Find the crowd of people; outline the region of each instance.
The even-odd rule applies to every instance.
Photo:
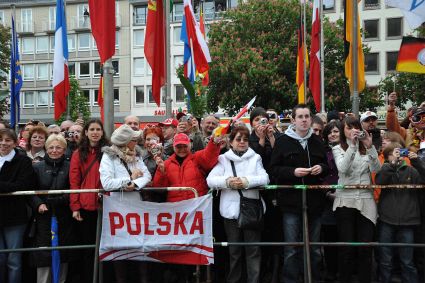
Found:
[[[200,197],[213,190],[214,237],[217,242],[303,242],[303,225],[308,224],[309,239],[313,242],[334,242],[425,243],[425,191],[418,189],[345,189],[343,185],[360,185],[425,184],[425,104],[411,108],[405,121],[398,123],[396,106],[397,94],[389,95],[385,129],[379,129],[377,113],[366,111],[358,118],[335,111],[313,115],[307,105],[299,104],[292,109],[290,125],[281,125],[276,110],[257,107],[250,111],[250,125],[235,120],[226,135],[219,134],[220,118],[215,115],[208,115],[199,119],[183,112],[156,125],[148,125],[141,130],[138,116],[127,116],[123,125],[115,129],[109,140],[105,135],[102,122],[98,119],[69,121],[47,127],[40,121],[29,121],[18,136],[4,123],[0,123],[0,193],[28,190],[103,189],[119,200],[123,192],[139,191],[138,197],[145,201],[160,202],[177,202],[195,197],[191,191],[142,190],[147,187],[194,187]],[[51,221],[58,222],[59,246],[96,243],[96,224],[103,197],[96,193],[75,194],[58,194],[0,198],[0,249],[51,246]],[[390,246],[358,247],[351,245],[337,247],[312,245],[309,253],[313,282],[356,282],[390,282],[395,274],[404,282],[424,282],[424,251],[407,245],[396,249]],[[265,247],[254,245],[215,248],[215,262],[212,269],[214,282],[285,282],[303,282],[304,274],[303,248],[295,245]],[[192,282],[194,267],[125,260],[104,263],[104,282]],[[36,251],[27,253],[0,253],[0,282],[52,282],[51,251]],[[92,282],[95,252],[91,249],[60,251],[60,282]],[[242,225],[239,220],[240,203],[243,198],[259,201],[264,217],[260,225],[253,227]],[[315,190],[284,189],[262,191],[257,189],[269,184],[282,185],[342,185],[337,189]],[[307,223],[303,223],[303,209],[307,209]]]

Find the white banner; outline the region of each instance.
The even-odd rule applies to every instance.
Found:
[[[386,5],[399,8],[403,13],[409,25],[413,29],[415,29],[421,25],[425,20],[425,0],[385,0]]]
[[[208,195],[179,202],[169,203],[155,203],[141,201],[138,191],[133,193],[114,194],[114,196],[105,196],[103,203],[103,222],[99,256],[101,261],[120,260],[135,260],[182,264],[206,265],[214,263],[212,227],[212,195]]]

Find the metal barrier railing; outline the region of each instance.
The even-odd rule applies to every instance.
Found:
[[[312,277],[310,255],[310,246],[345,246],[368,247],[390,246],[391,247],[404,247],[425,248],[425,244],[388,243],[370,242],[310,242],[309,235],[307,210],[306,191],[310,189],[316,190],[321,189],[380,189],[425,189],[425,185],[399,184],[394,185],[267,185],[256,189],[263,190],[292,189],[294,188],[302,190],[303,241],[304,242],[215,242],[214,246],[220,247],[237,246],[298,246],[304,248],[304,282],[312,283]],[[81,245],[67,246],[26,248],[14,249],[1,249],[0,253],[41,251],[77,249],[88,249],[95,248],[93,283],[103,282],[101,263],[98,258],[99,254],[100,235],[101,227],[102,213],[101,208],[98,211],[98,217],[96,235],[96,245]],[[0,193],[0,197],[17,196],[46,195],[80,193],[104,193],[108,191],[101,189],[81,189],[77,190],[70,190],[20,191],[9,193]],[[184,191],[191,190],[197,198],[198,196],[196,189],[189,187],[152,187],[142,189],[146,191]],[[207,282],[211,282],[210,269],[207,265]],[[197,282],[199,282],[200,269],[198,265],[196,272]]]

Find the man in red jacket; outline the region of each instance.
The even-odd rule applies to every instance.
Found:
[[[179,133],[174,138],[173,146],[174,150],[174,154],[164,162],[159,156],[156,160],[158,167],[153,182],[153,187],[192,187],[196,189],[199,196],[204,196],[208,191],[208,187],[206,181],[206,176],[217,163],[220,152],[220,143],[217,139],[211,139],[206,148],[195,153],[191,153],[191,143],[189,137],[183,133]],[[167,197],[167,202],[175,202],[195,197],[192,191],[169,191]]]

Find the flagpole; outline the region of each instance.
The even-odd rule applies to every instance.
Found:
[[[16,96],[13,100],[14,105],[13,106],[15,110],[14,116],[15,114],[15,122],[14,129],[16,134],[18,135],[19,133],[19,123],[18,119],[19,115],[18,114],[20,110],[17,106],[17,105]],[[15,22],[15,27],[16,41],[14,41],[14,38],[13,29],[11,29],[11,32],[13,44],[12,43],[13,48],[14,49],[10,51],[14,53],[16,49],[16,46],[14,46],[18,41],[17,42],[16,23],[16,8],[15,4],[12,4],[12,12],[13,18]],[[14,84],[13,89],[13,94],[11,91],[11,95],[15,96],[15,90],[16,86],[15,82],[11,82],[12,85],[12,83]],[[17,61],[16,60],[16,54],[13,55],[13,60]],[[14,65],[16,66],[16,62]],[[17,95],[20,96],[20,94]]]
[[[172,117],[172,109],[171,86],[171,77],[170,54],[170,2],[169,0],[165,0],[165,6],[164,4],[165,14],[165,53],[166,59],[165,57],[166,71],[166,86],[165,90],[166,100],[166,117]]]
[[[303,39],[302,37],[303,43],[303,51],[302,49],[303,55],[303,63],[304,81],[303,80],[304,87],[304,103],[307,103],[307,80],[306,59],[308,55],[307,53],[306,42],[306,1],[308,0],[302,0],[303,4],[303,16],[302,14],[303,22]]]
[[[319,0],[320,22],[320,82],[321,88],[320,88],[321,108],[321,113],[325,113],[326,109],[325,108],[325,99],[324,78],[324,41],[323,20],[323,0]]]
[[[359,106],[360,100],[358,90],[358,72],[357,74],[358,66],[358,55],[357,51],[358,39],[357,35],[358,25],[358,4],[356,0],[351,0],[352,8],[352,21],[353,21],[351,33],[352,33],[352,42],[351,46],[352,58],[352,80],[353,94],[352,111],[357,118],[359,118]]]

